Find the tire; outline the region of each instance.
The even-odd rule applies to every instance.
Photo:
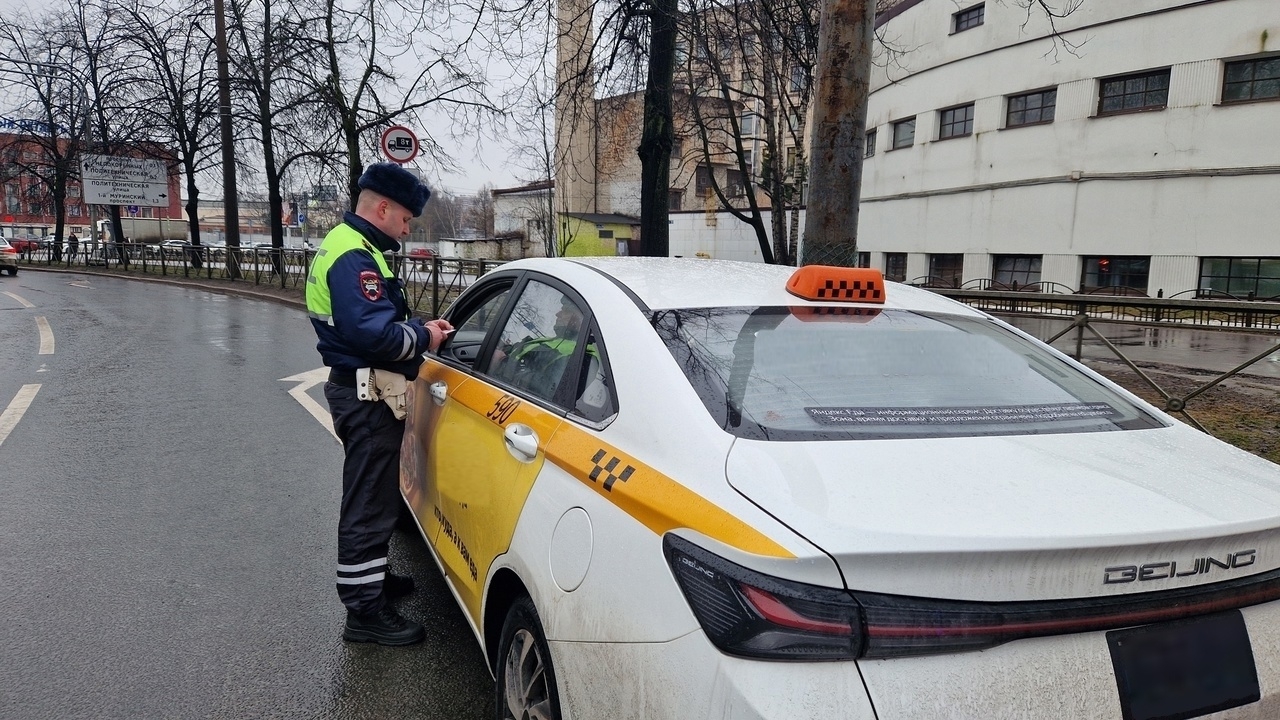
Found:
[[[547,643],[534,605],[527,596],[521,596],[512,605],[507,614],[500,639],[495,687],[496,720],[561,720],[556,679]]]
[[[7,269],[8,273],[12,277],[18,275],[18,268],[15,266]]]

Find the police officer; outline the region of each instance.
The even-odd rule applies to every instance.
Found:
[[[393,408],[403,399],[405,381],[416,378],[424,351],[436,349],[452,329],[443,319],[426,322],[412,317],[402,285],[390,269],[382,253],[400,250],[398,239],[408,235],[410,219],[420,215],[431,191],[399,164],[380,163],[369,166],[357,182],[361,190],[356,207],[321,243],[310,271],[306,291],[308,312],[318,337],[317,347],[330,371],[325,390],[337,435],[344,445],[343,492],[340,511],[337,576],[338,595],[348,610],[343,637],[350,641],[402,646],[423,640],[423,626],[401,616],[389,602],[414,590],[412,578],[391,574],[387,546],[402,503],[398,481],[400,449],[404,426],[402,411]]]

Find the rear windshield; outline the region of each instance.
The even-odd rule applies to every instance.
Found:
[[[714,418],[728,431],[743,438],[779,441],[1001,435],[1105,431],[1162,427],[1163,423],[1037,344],[988,319],[893,310],[859,310],[852,308],[739,307],[661,311],[654,314],[653,325]]]

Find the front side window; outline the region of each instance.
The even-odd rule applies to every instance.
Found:
[[[662,311],[655,314],[653,325],[714,420],[726,431],[740,438],[773,441],[845,440],[1112,431],[1160,427],[1161,422],[1045,348],[986,318],[863,308],[737,307]]]
[[[1012,96],[1007,99],[1006,127],[1010,128],[1030,125],[1051,123],[1054,119],[1056,106],[1056,89],[1052,89]]]
[[[543,400],[554,402],[570,367],[583,325],[584,311],[569,297],[554,287],[537,281],[530,281],[525,286],[503,328],[487,372],[494,378]]]
[[[1280,258],[1273,257],[1263,258],[1244,258],[1210,257],[1201,259],[1199,288],[1203,291],[1226,294],[1242,299],[1272,299],[1280,296]]]
[[[939,118],[940,122],[939,139],[944,139],[967,136],[972,134],[973,128],[974,104],[970,104],[940,111]]]
[[[910,118],[893,123],[893,149],[909,147],[914,144],[915,130],[915,117]]]
[[[1081,288],[1082,292],[1098,292],[1118,294],[1147,294],[1150,258],[1143,256],[1095,256],[1084,258]]]
[[[1100,80],[1099,115],[1115,114],[1148,110],[1164,109],[1167,105],[1170,77],[1170,69],[1164,69]]]
[[[1280,98],[1280,56],[1267,57],[1226,63],[1225,67],[1222,99],[1223,103],[1244,102],[1255,100]]]
[[[952,16],[953,20],[953,27],[952,32],[957,33],[982,25],[985,18],[985,4],[979,4],[956,13]]]

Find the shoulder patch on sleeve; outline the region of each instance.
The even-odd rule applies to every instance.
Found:
[[[378,272],[369,270],[363,270],[359,276],[359,282],[360,290],[364,297],[374,303],[384,295],[382,278]]]

